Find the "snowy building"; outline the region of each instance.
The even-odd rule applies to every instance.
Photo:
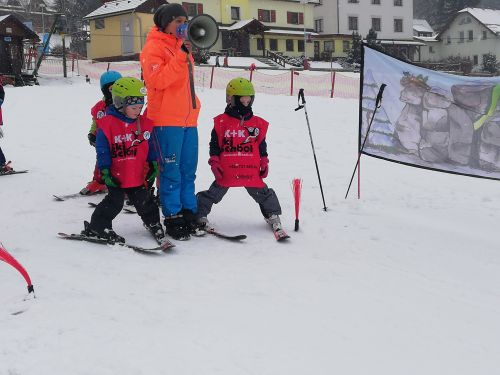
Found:
[[[440,52],[441,58],[445,58],[459,56],[471,60],[474,66],[481,66],[483,63],[483,55],[490,53],[494,53],[500,62],[500,10],[473,8],[465,8],[457,13],[438,36],[440,43]]]
[[[413,0],[329,0],[323,2],[315,8],[315,30],[320,34],[315,47],[315,55],[319,55],[333,44],[334,56],[345,56],[350,48],[345,36],[351,36],[354,32],[365,38],[371,28],[377,33],[377,37],[389,53],[412,60],[417,46],[422,45],[418,42],[413,40]]]
[[[28,27],[35,32],[42,33],[49,30],[54,20],[54,13],[56,12],[57,8],[56,0],[0,0],[0,15],[13,14]]]
[[[313,9],[321,0],[249,0],[227,1],[199,0],[195,2],[181,2],[190,19],[202,13],[213,17],[219,26],[221,34],[217,43],[211,50],[233,55],[252,56],[265,55],[267,51],[278,52],[292,56],[312,53],[311,37],[313,33]],[[146,35],[152,25],[154,9],[167,1],[139,0],[120,0],[108,2],[84,18],[90,21],[91,40],[88,57],[100,59],[121,56],[130,56],[140,52]]]
[[[153,15],[156,9],[161,5],[166,3],[166,1],[152,0],[119,0],[106,3],[83,18],[90,23],[90,40],[87,50],[87,58],[96,59],[111,60],[127,58],[136,58],[142,49],[145,42],[147,33],[153,24]]]
[[[426,20],[422,19],[414,19],[413,22],[413,34],[414,36],[425,37],[431,37],[435,35],[434,31],[430,25]]]

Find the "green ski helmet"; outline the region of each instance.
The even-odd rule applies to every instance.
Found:
[[[252,83],[248,80],[239,76],[238,78],[233,79],[227,84],[226,91],[226,100],[228,104],[231,104],[231,106],[236,106],[237,102],[234,97],[250,96],[251,98],[250,106],[252,106],[254,101],[255,95],[255,91]]]
[[[255,96],[255,91],[252,83],[248,80],[239,76],[238,78],[233,79],[227,84],[226,91],[227,96]]]
[[[113,103],[116,108],[120,110],[126,106],[130,105],[139,104],[144,104],[144,98],[147,92],[145,87],[142,81],[138,79],[131,77],[122,77],[114,82],[112,89],[112,93]]]

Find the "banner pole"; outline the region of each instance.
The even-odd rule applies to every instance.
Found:
[[[361,160],[359,160],[358,165],[358,199],[360,199],[360,172],[361,166],[360,164]]]
[[[365,138],[361,147],[358,152],[358,155],[356,164],[351,177],[345,197],[345,200],[347,197],[355,175],[360,163],[360,159],[365,145],[369,135],[370,130],[378,108],[380,108],[382,100],[383,91],[387,85],[386,84],[382,84],[377,95],[375,105],[374,111],[373,113],[366,132]]]

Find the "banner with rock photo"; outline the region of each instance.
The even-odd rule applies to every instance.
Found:
[[[446,172],[493,179],[500,179],[500,77],[474,77],[460,76],[429,70],[397,59],[363,45],[363,61],[361,77],[361,88],[359,138],[359,149],[363,143],[367,129],[374,112],[376,97],[382,83],[386,84],[381,107],[376,111],[365,146],[361,153],[376,157],[413,166]]]

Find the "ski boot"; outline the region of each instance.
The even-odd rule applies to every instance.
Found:
[[[146,228],[160,245],[164,242],[165,238],[165,233],[162,226],[160,222],[156,222],[158,223],[153,223],[148,225],[144,224]]]
[[[168,217],[166,217],[164,222],[167,234],[171,237],[176,240],[182,241],[190,239],[190,229],[187,225],[182,214],[177,214],[179,215],[175,215]]]
[[[109,244],[120,243],[125,243],[125,239],[121,236],[120,236],[110,228],[106,228],[101,232],[91,228],[89,222],[84,221],[84,229],[81,233],[81,235],[91,238],[102,239],[107,240]]]
[[[289,235],[283,230],[279,215],[274,214],[264,219],[266,220],[266,221],[271,227],[277,241],[280,241],[289,238]]]
[[[206,233],[205,228],[208,221],[205,216],[205,222],[200,222],[198,216],[188,209],[183,209],[181,212],[184,218],[186,225],[189,230],[189,234],[198,237],[204,236]]]
[[[5,163],[0,165],[0,174],[6,174],[10,173],[14,171],[12,167],[10,166],[11,162],[12,161],[9,161]]]
[[[87,184],[80,192],[81,195],[90,195],[107,192],[107,188],[106,185],[100,183],[94,180],[93,180]]]

